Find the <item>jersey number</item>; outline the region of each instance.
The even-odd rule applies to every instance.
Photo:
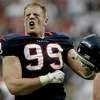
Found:
[[[29,70],[41,70],[44,65],[44,57],[42,47],[38,44],[29,44],[25,46],[24,51],[25,58],[30,61],[37,61],[37,64],[35,65],[30,64],[25,67]],[[49,43],[51,44],[48,44],[46,48],[46,52],[49,58],[53,59],[57,58],[58,59],[60,63],[59,64],[55,64],[57,63],[55,62],[50,63],[50,65],[54,70],[59,69],[61,69],[63,65],[62,57],[61,53],[63,50],[59,44],[53,43]],[[53,48],[55,48],[59,51],[56,53],[53,52]],[[33,49],[35,52],[36,53],[32,54],[29,52],[32,51]]]

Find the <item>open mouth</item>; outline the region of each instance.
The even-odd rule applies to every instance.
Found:
[[[30,26],[34,26],[35,25],[34,21],[30,21],[29,24]]]
[[[32,29],[32,31],[35,27],[35,22],[34,21],[30,21],[29,24],[30,29]]]

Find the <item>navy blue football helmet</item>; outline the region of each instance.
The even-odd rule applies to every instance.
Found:
[[[79,56],[86,60],[86,62],[90,64],[90,65],[94,65],[92,66],[93,67],[89,66],[91,71],[92,70],[95,70],[96,72],[100,72],[100,37],[99,36],[95,34],[90,34],[92,35],[89,35],[83,38],[81,42],[79,44],[77,50]]]

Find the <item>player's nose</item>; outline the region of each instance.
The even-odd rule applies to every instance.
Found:
[[[34,19],[35,16],[32,14],[30,15],[30,19]]]

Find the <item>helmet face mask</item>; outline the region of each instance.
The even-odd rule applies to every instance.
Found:
[[[84,38],[83,39],[79,44],[77,50],[78,54],[85,59],[97,67],[94,67],[97,69],[95,69],[97,72],[100,71],[100,36],[99,38],[96,34],[92,34],[92,35],[87,36]]]

